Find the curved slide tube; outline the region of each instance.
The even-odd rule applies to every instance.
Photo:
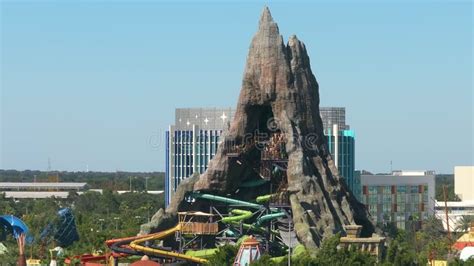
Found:
[[[30,237],[28,226],[20,219],[12,215],[1,215],[0,218],[0,233],[2,229],[3,230],[10,233],[14,236],[15,239],[17,239],[23,234],[27,237],[26,242],[31,243],[33,239],[31,235]]]
[[[252,212],[244,210],[235,209],[231,211],[231,213],[237,215],[235,216],[230,216],[222,218],[221,221],[224,223],[238,222],[251,218],[253,214]]]
[[[130,243],[130,247],[136,250],[147,254],[159,256],[175,258],[202,264],[207,262],[207,260],[200,258],[187,255],[174,252],[168,251],[147,247],[139,245],[144,242],[154,240],[158,240],[166,237],[181,229],[179,224],[174,227],[156,234],[151,236],[141,238],[134,240]]]
[[[225,197],[213,195],[212,194],[198,193],[195,192],[190,194],[190,196],[196,199],[205,199],[224,203],[228,205],[236,205],[245,207],[257,210],[261,210],[265,208],[264,206],[256,203],[253,203],[235,199]],[[270,211],[274,212],[278,212],[280,210],[277,208],[270,208]]]
[[[112,244],[109,248],[113,251],[117,253],[129,255],[142,255],[142,253],[130,248],[125,245],[130,245],[131,240],[124,240]]]
[[[112,250],[115,252],[130,255],[140,255],[143,253],[137,252],[137,251],[127,247],[123,247],[123,246],[128,245],[134,240],[154,235],[156,235],[159,233],[153,233],[155,234],[151,234],[142,236],[136,236],[120,238],[114,239],[106,240],[105,244]]]
[[[259,218],[255,224],[257,226],[258,226],[268,221],[282,217],[284,217],[288,215],[284,212],[277,212],[279,213],[275,213],[264,215]]]
[[[234,199],[209,194],[199,193],[193,193],[190,195],[194,198],[199,199],[197,198],[205,199],[213,201],[221,202],[230,205],[235,205],[242,206],[258,210],[262,209],[263,207],[262,205]]]
[[[186,251],[185,255],[199,258],[206,259],[207,259],[211,257],[218,251],[218,248],[214,248],[210,249],[196,250],[197,251],[192,250]]]
[[[267,195],[259,196],[256,198],[256,202],[259,203],[264,203],[268,202],[271,198],[271,197],[275,195],[276,194],[269,194]]]

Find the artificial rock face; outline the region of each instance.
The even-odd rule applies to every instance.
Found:
[[[368,235],[372,233],[373,227],[363,206],[357,201],[341,179],[326,146],[326,139],[323,133],[323,127],[319,111],[319,99],[318,84],[311,70],[309,58],[304,44],[295,36],[291,36],[286,46],[270,13],[269,8],[265,8],[261,16],[258,30],[254,37],[250,46],[235,117],[218,148],[216,155],[209,163],[207,171],[200,176],[196,175],[182,182],[165,213],[161,210],[155,215],[150,223],[142,226],[142,233],[160,230],[171,225],[176,219],[177,211],[185,208],[185,194],[191,190],[224,195],[233,194],[242,182],[255,177],[255,169],[246,164],[258,160],[253,150],[243,151],[242,160],[238,163],[227,156],[226,150],[228,146],[246,143],[250,136],[257,134],[265,134],[277,128],[283,134],[288,162],[286,170],[289,196],[297,238],[308,248],[319,248],[322,239],[337,232],[344,232],[343,225],[358,224],[365,226],[362,234]],[[248,190],[249,196],[253,192]]]

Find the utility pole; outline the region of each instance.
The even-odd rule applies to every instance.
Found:
[[[129,188],[130,186],[129,191],[132,192],[132,178],[133,177],[129,176],[129,181],[130,179],[129,184]]]

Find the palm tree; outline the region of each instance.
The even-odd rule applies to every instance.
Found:
[[[474,222],[474,216],[471,216],[463,215],[458,221],[455,228],[455,231],[461,232],[465,232],[468,231],[471,226],[471,223]]]

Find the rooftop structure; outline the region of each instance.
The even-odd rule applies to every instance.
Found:
[[[431,170],[396,170],[392,171],[392,173],[393,176],[424,176],[435,175],[435,171]]]
[[[26,191],[49,190],[56,190],[67,191],[76,190],[78,191],[87,189],[87,183],[62,182],[4,182],[0,182],[0,191]]]
[[[196,126],[203,130],[220,130],[224,129],[228,127],[230,121],[232,121],[235,111],[233,108],[228,107],[226,108],[177,108],[175,111],[175,122],[174,126],[175,130],[192,130],[194,124]]]
[[[323,124],[325,134],[326,133],[333,128],[334,124],[338,126],[339,130],[349,130],[350,126],[346,124],[346,119],[345,121],[346,116],[345,107],[320,107],[319,109],[321,117]]]

